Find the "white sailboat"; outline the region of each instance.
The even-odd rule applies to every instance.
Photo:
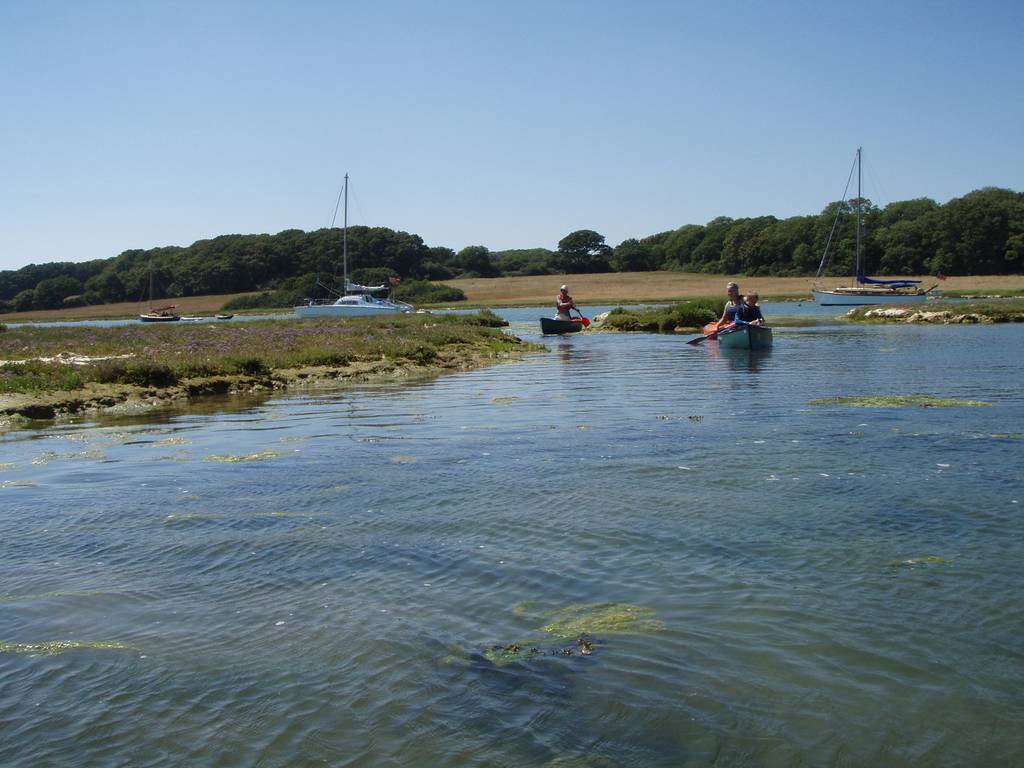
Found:
[[[307,303],[294,308],[295,314],[302,318],[319,317],[350,317],[415,312],[413,305],[387,298],[379,298],[373,294],[389,291],[389,285],[365,286],[349,282],[347,264],[347,214],[349,177],[346,172],[344,180],[343,247],[343,278],[344,294],[334,299],[309,299]]]
[[[812,291],[816,302],[822,306],[856,306],[882,304],[905,304],[925,301],[933,287],[924,290],[919,286],[922,281],[905,279],[889,280],[873,279],[864,275],[864,266],[862,262],[862,231],[861,160],[862,148],[858,148],[855,160],[857,175],[857,213],[855,285],[827,289],[815,286]],[[832,241],[842,209],[840,205],[815,278],[820,280],[828,264]],[[843,203],[847,199],[844,191]]]

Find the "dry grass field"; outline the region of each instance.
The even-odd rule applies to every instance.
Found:
[[[809,298],[815,279],[808,277],[752,277],[672,272],[615,273],[462,279],[450,280],[443,283],[462,289],[468,299],[464,306],[488,306],[492,307],[552,304],[561,284],[568,284],[572,295],[580,305],[602,303],[668,302],[702,296],[724,295],[726,281],[736,280],[742,291],[757,291],[764,300]],[[38,311],[0,315],[0,322],[6,322],[133,317],[148,310],[144,301],[58,310]],[[1024,275],[1005,276],[950,277],[938,285],[942,290],[969,292],[983,295],[991,291],[1015,291],[1024,295]],[[228,300],[244,294],[179,298],[173,301],[179,312],[186,315],[215,314]],[[822,283],[828,288],[849,282],[833,278]],[[923,285],[927,287],[937,281],[925,276]]]
[[[74,319],[101,319],[137,316],[148,311],[150,305],[146,302],[127,302],[57,310],[44,310],[0,315],[0,322],[15,322],[31,320],[40,321],[52,321]],[[210,315],[218,313],[226,302],[238,296],[247,295],[242,293],[213,296],[201,296],[161,300],[153,303],[154,307],[174,305],[179,313],[186,315]]]

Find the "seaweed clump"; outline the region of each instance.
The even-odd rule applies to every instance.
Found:
[[[564,608],[536,612],[536,615],[547,620],[541,631],[562,641],[554,645],[533,641],[526,641],[488,647],[483,656],[497,666],[543,656],[566,657],[584,657],[592,655],[603,642],[595,637],[600,635],[623,634],[647,634],[662,631],[665,624],[656,618],[653,609],[622,603],[574,604]],[[533,603],[520,603],[515,606],[514,611],[517,615],[533,614]]]
[[[830,397],[810,401],[809,405],[834,405],[871,408],[926,407],[938,408],[965,407],[987,407],[993,404],[984,401],[964,400],[941,398],[925,395],[870,395],[864,396]]]

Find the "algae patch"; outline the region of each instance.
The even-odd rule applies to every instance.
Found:
[[[833,405],[857,407],[874,408],[928,407],[935,408],[967,407],[990,407],[991,403],[980,401],[939,398],[925,395],[874,395],[870,396],[856,396],[823,398],[810,401],[809,405]]]
[[[185,445],[189,442],[185,438],[181,437],[172,437],[152,443],[153,447],[162,447],[180,445]]]
[[[32,465],[45,465],[55,460],[70,459],[96,459],[101,460],[105,458],[105,454],[101,451],[93,449],[75,453],[68,453],[64,454],[48,451],[32,460]]]
[[[52,656],[71,651],[80,650],[133,650],[130,645],[117,641],[79,641],[65,640],[36,643],[14,643],[0,642],[0,653],[24,653],[38,655]]]
[[[543,631],[558,637],[571,637],[590,634],[648,634],[664,630],[664,623],[655,618],[654,609],[623,603],[597,603],[571,606],[548,613],[549,623],[542,627]]]
[[[596,636],[618,634],[650,634],[664,630],[664,624],[656,618],[653,609],[622,603],[577,604],[557,609],[543,610],[536,601],[518,602],[513,608],[513,613],[520,616],[530,616],[547,623],[539,629],[547,636],[553,636],[561,643],[553,646],[535,638],[504,645],[491,645],[483,654],[485,659],[497,667],[538,657],[583,657],[592,655],[602,643]]]
[[[281,451],[268,450],[257,453],[245,455],[214,455],[206,456],[204,460],[208,461],[232,463],[243,462],[250,462],[274,459],[284,455]]]

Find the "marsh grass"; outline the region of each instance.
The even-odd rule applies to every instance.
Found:
[[[387,361],[431,366],[447,356],[475,353],[493,355],[531,347],[491,326],[505,323],[491,312],[472,315],[406,315],[395,317],[296,319],[210,324],[129,325],[109,328],[41,327],[15,327],[0,335],[0,361],[26,360],[30,362],[0,364],[0,393],[34,393],[78,390],[90,382],[122,384],[160,388],[173,386],[185,379],[229,375],[267,376],[278,370],[320,366],[339,367],[358,362]],[[68,351],[91,358],[132,353],[133,358],[103,361],[76,367],[30,359],[51,356]]]
[[[716,298],[704,297],[662,307],[631,310],[619,307],[611,311],[603,322],[602,327],[620,331],[637,332],[672,333],[678,328],[694,329],[719,318],[723,301]]]

